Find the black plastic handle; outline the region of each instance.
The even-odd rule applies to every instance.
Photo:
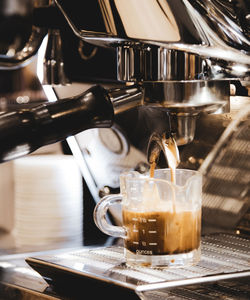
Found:
[[[11,160],[29,153],[37,149],[42,146],[54,143],[63,140],[69,136],[76,134],[84,130],[92,128],[109,127],[112,125],[114,116],[113,106],[105,89],[98,85],[92,87],[80,95],[73,98],[59,100],[55,102],[47,103],[39,105],[30,109],[24,109],[17,111],[0,114],[0,162]]]

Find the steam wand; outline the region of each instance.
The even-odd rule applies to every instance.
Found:
[[[31,108],[21,109],[17,111],[11,111],[0,114],[0,162],[11,160],[28,154],[43,146],[61,141],[84,130],[92,128],[106,128],[111,127],[113,123],[114,115],[142,104],[143,98],[143,94],[141,88],[135,85],[117,89],[113,89],[107,90],[97,84],[83,93],[74,97],[41,104]]]

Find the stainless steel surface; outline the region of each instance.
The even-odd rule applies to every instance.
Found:
[[[228,81],[215,81],[217,80],[209,81],[198,80],[194,81],[162,82],[144,82],[143,85],[145,91],[144,104],[153,107],[162,107],[166,109],[170,116],[171,127],[174,133],[178,145],[183,145],[189,143],[194,140],[196,125],[196,120],[201,112],[213,113],[217,112],[221,113],[229,112],[230,85]]]
[[[29,39],[29,40],[25,46],[22,50],[15,53],[15,55],[11,56],[4,55],[0,55],[0,70],[9,70],[23,67],[29,63],[29,60],[33,58],[33,57],[37,52],[39,48],[46,33],[45,31],[39,28],[34,27],[33,30],[32,34]]]
[[[6,47],[4,53],[0,53],[0,70],[11,70],[21,68],[28,64],[36,54],[47,32],[46,28],[41,28],[32,25],[30,36],[23,46],[22,35],[20,35],[19,28],[14,28],[14,33],[18,32],[15,37],[14,42]],[[31,18],[33,9],[35,6],[48,4],[48,0],[42,0],[36,1],[28,0],[20,2],[18,1],[9,1],[3,0],[1,3],[1,12],[4,16],[11,17],[19,15],[25,18]],[[17,24],[9,22],[10,30],[10,35],[13,34],[12,30],[12,26],[18,26],[18,22]],[[5,31],[4,34],[8,33],[7,28],[4,28]],[[4,23],[3,26],[7,26]],[[5,23],[8,24],[8,22]]]
[[[145,92],[144,104],[159,107],[164,107],[170,114],[178,145],[186,144],[194,140],[196,117],[201,111],[214,112],[218,110],[225,112],[229,110],[229,82],[222,81],[225,79],[245,77],[249,74],[250,60],[248,54],[250,47],[250,42],[245,31],[242,31],[232,14],[232,8],[228,2],[223,5],[214,1],[206,1],[202,4],[197,1],[174,1],[170,0],[157,2],[148,0],[141,5],[135,1],[100,1],[98,7],[100,11],[99,15],[105,25],[106,32],[98,32],[87,30],[79,25],[75,16],[63,0],[55,0],[58,6],[67,20],[73,31],[79,38],[87,42],[103,46],[114,47],[117,52],[116,62],[117,66],[117,79],[121,81],[140,82]],[[181,17],[177,12],[182,11]],[[227,34],[222,32],[223,28]]]
[[[166,81],[191,80],[206,79],[206,63],[202,58],[196,55],[176,50],[153,46],[132,44],[133,45],[119,46],[117,48],[118,76],[119,81]]]
[[[158,52],[151,46],[157,45],[160,52],[165,53],[163,60],[168,56],[168,65],[164,64],[168,69],[182,66],[185,70],[188,61],[195,61],[197,55],[203,58],[209,58],[201,63],[197,57],[198,64],[192,63],[189,71],[190,77],[195,73],[193,69],[207,68],[210,78],[222,78],[228,76],[246,76],[249,72],[249,68],[250,62],[248,54],[250,47],[250,42],[247,35],[247,27],[244,32],[237,20],[236,12],[232,8],[230,1],[224,1],[223,5],[216,1],[203,1],[173,0],[155,2],[150,0],[144,1],[143,6],[138,2],[133,0],[127,1],[99,1],[99,7],[106,31],[104,32],[96,32],[77,26],[71,15],[64,9],[65,5],[64,1],[60,0],[55,0],[75,34],[82,39],[93,44],[119,46],[121,61],[126,61],[126,56],[130,57],[122,70],[122,75],[126,77],[128,74],[125,70],[129,69],[129,62],[134,61],[134,57],[143,60],[144,54],[151,56]],[[178,79],[187,79],[184,72]],[[159,65],[163,64],[161,61],[162,55],[157,54],[159,58]],[[182,61],[177,62],[177,56],[183,57]],[[239,67],[243,67],[241,75],[239,72]],[[169,79],[177,79],[173,77],[173,78],[169,75]],[[248,21],[246,14],[246,21]],[[173,60],[171,57],[173,53]]]
[[[211,113],[216,111],[221,108],[222,108],[221,112],[228,112],[229,110],[230,87],[228,81],[208,81],[199,80],[195,81],[162,82],[144,82],[143,86],[145,90],[145,99],[144,101],[146,105],[165,107],[174,113],[182,112],[184,113],[197,114],[201,111]]]
[[[42,84],[47,85],[65,85],[70,83],[66,75],[65,76],[64,65],[62,50],[62,43],[60,33],[61,32],[57,29],[49,29],[48,31],[47,42],[47,46],[44,58],[43,65],[44,70],[43,75],[43,80]]]
[[[222,280],[218,282],[204,283],[198,286],[192,285],[170,289],[166,289],[162,291],[150,291],[143,293],[143,299],[155,300],[163,298],[163,299],[180,300],[202,300],[223,299],[227,299],[248,300],[250,290],[248,282],[249,282],[249,277],[242,278],[235,278],[227,280]]]
[[[52,245],[51,248],[45,249],[32,249],[28,248],[24,249],[22,253],[16,253],[14,254],[10,252],[5,254],[1,253],[0,260],[0,272],[1,276],[0,283],[0,299],[16,299],[21,300],[19,299],[39,300],[44,299],[48,300],[65,299],[71,299],[68,297],[63,297],[55,292],[49,285],[36,271],[29,267],[25,260],[26,257],[35,253],[49,253],[51,254],[60,252],[60,250],[50,250],[54,249]],[[80,243],[76,244],[66,245],[60,245],[65,249],[73,249],[69,247],[79,247]],[[36,251],[38,252],[31,252]]]
[[[69,24],[75,35],[85,42],[106,46],[116,49],[117,80],[122,81],[140,83],[145,95],[143,104],[158,107],[164,108],[170,113],[178,144],[182,145],[193,141],[195,131],[196,115],[203,111],[210,112],[229,110],[229,83],[223,79],[240,78],[246,79],[249,75],[250,57],[249,59],[250,43],[248,36],[248,19],[240,23],[240,15],[237,9],[228,1],[222,2],[204,0],[202,4],[198,1],[178,0],[144,1],[142,6],[135,0],[124,1],[104,0],[98,2],[97,7],[98,13],[93,16],[97,22],[103,23],[105,28],[103,32],[98,32],[84,28],[80,23],[82,9],[79,1],[69,4],[63,0],[48,1],[42,0],[38,3],[40,8],[49,8],[48,12],[59,9],[68,23],[58,19],[58,11],[54,16],[55,20],[48,20],[48,24],[55,22],[52,26],[46,26],[38,19],[38,26],[33,28],[33,32],[43,30],[43,35],[37,37],[37,44],[34,48],[30,42],[25,49],[19,50],[17,64],[25,59],[21,56],[28,51],[30,56],[35,53],[44,36],[44,27],[48,28],[48,35],[47,50],[45,55],[43,84],[68,84],[64,71],[64,65],[62,51],[63,45],[61,39],[62,28]],[[122,110],[129,109],[137,104],[132,104],[135,98],[129,104],[123,105]],[[3,54],[2,59],[11,62],[15,58]],[[39,6],[35,2],[34,9]],[[33,33],[30,39],[34,40]],[[243,7],[247,5],[242,1]]]
[[[138,106],[141,106],[143,103],[143,95],[144,95],[143,91],[140,86],[132,85],[128,85],[127,87],[110,89],[108,91],[109,98],[113,104],[114,114],[118,114],[129,110]]]
[[[204,236],[202,240],[202,255],[201,260],[197,265],[185,267],[165,269],[152,269],[145,267],[127,267],[124,263],[123,248],[115,246],[102,248],[90,249],[82,249],[51,255],[45,255],[27,258],[27,262],[45,276],[50,276],[54,282],[59,279],[60,275],[66,274],[70,277],[81,276],[82,280],[90,278],[116,286],[124,287],[129,290],[133,290],[141,299],[145,299],[144,294],[151,292],[159,296],[159,299],[166,299],[170,288],[184,287],[191,285],[197,285],[211,282],[224,280],[250,276],[250,262],[249,257],[250,246],[249,239],[241,236],[226,234],[216,234],[212,235]],[[57,277],[52,275],[57,273]],[[126,289],[123,294],[126,295]]]
[[[81,248],[80,244],[68,245],[56,250],[43,249],[24,249],[23,253],[15,254],[1,253],[0,262],[0,299],[64,299],[71,300],[82,299],[83,292],[89,291],[94,299],[100,299],[100,290],[102,296],[111,299],[171,299],[178,300],[182,299],[197,300],[227,299],[236,300],[248,300],[250,291],[249,280],[249,261],[245,256],[249,257],[249,240],[237,235],[220,234],[211,236],[204,239],[205,255],[203,262],[190,270],[177,269],[164,271],[148,269],[128,269],[119,264],[122,259],[122,249],[116,245],[109,247],[95,246]],[[28,257],[37,257],[37,261],[43,265],[48,267],[47,272],[53,275],[56,267],[65,269],[69,276],[63,283],[61,287],[67,290],[58,290],[58,286],[49,284],[32,268],[24,261]],[[73,272],[84,273],[77,285],[70,285],[69,280],[75,278]],[[130,291],[126,288],[121,290],[119,285],[121,281],[134,287]],[[88,279],[98,277],[102,274],[101,280],[94,280],[92,284]],[[167,288],[154,289],[155,286],[161,286],[167,284]],[[102,283],[108,279],[108,291]],[[139,291],[137,296],[134,291],[135,285]],[[60,279],[59,274],[54,277],[55,281]],[[66,266],[73,266],[75,272]],[[115,288],[120,289],[119,297]],[[141,281],[141,272],[143,272],[142,277],[145,281]],[[48,263],[55,259],[55,263]],[[233,275],[229,272],[236,271]],[[181,283],[185,285],[175,286]],[[228,272],[223,274],[222,270]],[[209,272],[212,275],[206,276]],[[109,281],[112,276],[112,282]],[[231,265],[236,262],[235,266]]]
[[[176,115],[175,135],[176,143],[179,145],[184,145],[189,143],[193,141],[195,134],[196,125],[196,121],[197,115],[187,114],[181,114],[177,116]]]
[[[213,149],[206,158],[199,170],[203,173],[204,182],[203,189],[203,221],[211,225],[215,224],[224,228],[234,229],[250,207],[250,195],[249,193],[250,181],[250,106],[248,103],[240,113],[235,115],[234,119],[229,125],[223,133]]]

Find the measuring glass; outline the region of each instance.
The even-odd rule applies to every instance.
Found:
[[[176,169],[176,184],[171,182],[171,174],[170,169],[157,169],[153,179],[149,175],[141,174],[135,171],[127,172],[120,175],[120,186],[121,194],[108,195],[102,198],[95,208],[94,213],[94,220],[98,228],[106,234],[124,239],[124,247],[126,263],[129,265],[136,265],[152,267],[164,267],[193,265],[199,261],[200,257],[201,221],[202,181],[202,175],[197,171],[182,169]],[[122,226],[113,225],[108,222],[106,216],[109,207],[120,202],[122,209]]]

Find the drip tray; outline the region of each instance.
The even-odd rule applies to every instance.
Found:
[[[202,245],[201,249],[202,253],[200,262],[194,266],[176,268],[160,269],[154,269],[143,267],[127,267],[124,262],[123,253],[123,248],[115,246],[96,248],[82,248],[71,251],[50,255],[45,255],[38,257],[30,257],[26,259],[27,263],[42,275],[44,279],[58,289],[65,292],[70,285],[69,293],[79,295],[79,291],[91,292],[95,300],[94,293],[98,290],[99,297],[101,292],[102,296],[107,296],[111,299],[115,299],[117,295],[130,296],[130,299],[154,299],[166,299],[167,296],[171,299],[182,299],[180,294],[176,297],[170,294],[173,287],[177,293],[179,287],[183,293],[183,287],[196,285],[201,286],[214,282],[228,282],[250,277],[250,240],[246,237],[223,233],[204,236],[202,239]],[[204,294],[204,298],[198,299],[212,299]],[[250,288],[246,293],[246,300],[250,292]],[[189,298],[185,296],[183,299],[197,299],[191,297]],[[98,289],[98,283],[102,289]]]

